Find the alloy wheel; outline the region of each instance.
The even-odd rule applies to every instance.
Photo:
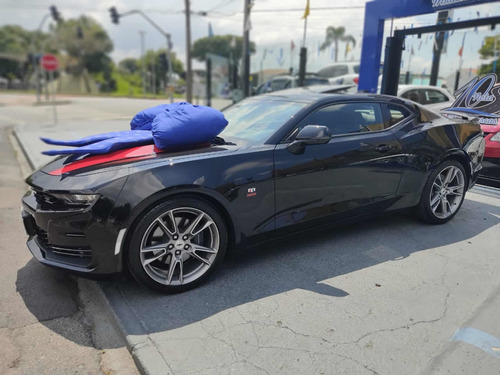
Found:
[[[462,170],[456,166],[452,165],[445,168],[435,177],[430,193],[430,208],[435,216],[440,219],[445,219],[451,216],[459,209],[465,193],[465,179]]]
[[[152,221],[143,236],[140,247],[140,258],[141,264],[146,273],[154,280],[162,285],[176,286],[188,284],[200,278],[210,269],[217,255],[220,245],[220,235],[216,224],[212,217],[202,210],[192,207],[178,207],[165,212]]]

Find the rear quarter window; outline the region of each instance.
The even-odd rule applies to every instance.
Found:
[[[386,119],[385,123],[387,128],[391,127],[412,116],[412,112],[410,110],[403,106],[392,104],[384,104],[384,109]]]

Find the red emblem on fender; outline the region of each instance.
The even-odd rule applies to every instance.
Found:
[[[247,196],[245,197],[249,198],[247,197],[252,197],[257,195],[256,190],[256,188],[248,188],[247,192]]]

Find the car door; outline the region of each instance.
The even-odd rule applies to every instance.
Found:
[[[382,207],[394,198],[401,177],[403,160],[402,147],[390,130],[386,129],[391,125],[385,120],[379,103],[356,102],[330,104],[320,108],[307,116],[284,143],[278,145],[275,150],[275,186],[276,208],[276,228],[309,221],[338,214],[347,215],[354,215],[359,212]],[[321,125],[328,126],[333,136],[327,144],[307,145],[302,154],[294,154],[286,148],[301,128],[307,125]]]

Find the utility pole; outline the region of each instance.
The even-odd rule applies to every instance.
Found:
[[[152,65],[151,63],[152,73],[152,91],[154,96],[156,96],[156,72],[155,74],[156,66],[155,62],[156,56],[155,54],[153,57]]]
[[[145,38],[145,32],[143,31],[139,31],[141,43],[141,65],[142,79],[143,93],[143,97],[147,96],[146,95],[146,72],[145,68],[146,68],[145,47],[144,36]]]
[[[190,17],[191,13],[190,8],[190,0],[185,0],[185,5],[186,27],[186,101],[190,103],[192,102],[192,92],[193,88],[192,79],[191,50],[191,36]]]
[[[242,86],[243,90],[243,97],[248,97],[250,93],[249,86],[250,64],[249,36],[250,28],[251,30],[250,17],[250,12],[252,4],[252,0],[244,0],[244,16],[243,39],[243,70],[242,74],[243,84]]]

